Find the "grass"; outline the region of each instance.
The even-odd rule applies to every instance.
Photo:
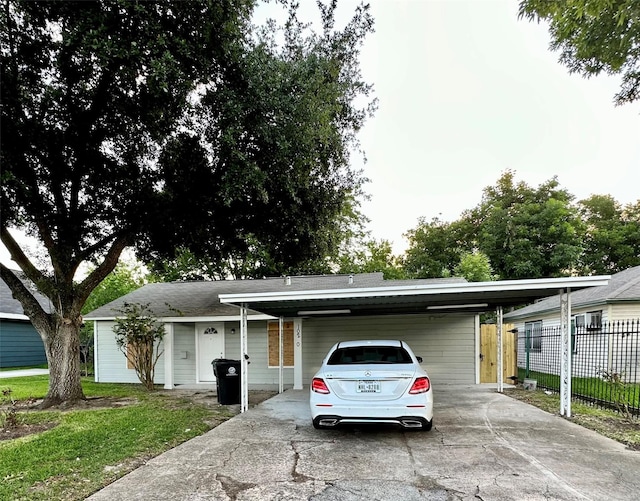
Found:
[[[85,396],[104,399],[125,398],[130,404],[112,408],[99,408],[64,411],[19,412],[21,422],[28,424],[51,422],[59,423],[55,427],[43,432],[0,442],[0,499],[49,500],[69,500],[82,499],[133,469],[144,461],[210,429],[213,422],[221,422],[232,416],[225,407],[210,407],[159,392],[146,392],[138,385],[95,383],[89,380],[83,380]],[[47,375],[0,380],[0,389],[11,388],[13,399],[41,398],[46,394],[48,382]]]
[[[595,377],[584,378],[578,377],[572,377],[571,380],[572,393],[575,398],[581,398],[587,401],[594,401],[604,405],[608,405],[612,408],[616,408],[618,403],[624,402],[632,409],[636,409],[640,408],[640,384],[635,383],[626,383],[619,385],[609,382],[601,378]],[[560,376],[536,371],[530,371],[528,378],[537,380],[539,387],[547,388],[558,392],[560,388]],[[525,370],[520,368],[518,376],[520,381],[524,380]]]
[[[628,446],[630,449],[640,450],[640,419],[629,420],[622,415],[612,410],[602,409],[573,401],[571,405],[572,416],[569,420]],[[510,389],[504,394],[528,403],[553,414],[557,414],[560,407],[560,395],[556,393],[548,394],[539,389],[535,391],[527,391],[520,388]]]

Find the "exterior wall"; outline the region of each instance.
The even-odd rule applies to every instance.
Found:
[[[325,355],[336,342],[346,340],[376,339],[399,339],[407,342],[416,355],[423,357],[423,365],[435,384],[461,383],[474,384],[476,380],[475,331],[475,320],[473,315],[467,316],[417,316],[393,316],[350,318],[346,323],[344,318],[318,319],[304,319],[302,330],[303,344],[304,384],[307,385],[320,366]]]
[[[279,386],[279,368],[268,367],[268,348],[267,321],[248,321],[248,327],[247,346],[250,364],[248,366],[249,385],[251,389],[266,389],[277,390]],[[236,359],[241,359],[240,346],[240,323],[226,322],[225,327],[225,358]],[[293,387],[293,368],[283,368],[283,377],[285,388]],[[231,334],[231,329],[235,329],[235,334]]]
[[[635,320],[640,319],[640,302],[630,302],[626,303],[617,303],[609,305],[610,311],[610,321],[629,320]]]
[[[17,367],[46,364],[47,360],[42,339],[30,322],[24,321],[16,321],[0,319],[0,368]]]
[[[96,362],[99,366],[96,370],[96,382],[102,382],[127,383],[140,383],[134,369],[128,369],[125,355],[118,348],[113,330],[115,323],[110,321],[97,321],[95,329],[97,330],[96,343],[94,348],[97,358]],[[162,384],[164,381],[164,355],[161,355],[156,365],[154,380],[156,384]],[[161,343],[160,349],[164,349]]]
[[[176,323],[174,326],[174,384],[193,384],[196,380],[196,344],[195,323]]]
[[[474,384],[476,379],[475,332],[474,316],[414,316],[356,317],[352,318],[304,319],[302,323],[303,383],[307,386],[331,346],[340,340],[355,339],[400,339],[407,342],[416,354],[423,357],[423,364],[435,384],[457,383]],[[248,325],[249,385],[251,389],[277,389],[279,384],[279,368],[268,366],[268,341],[266,321],[249,321]],[[98,382],[138,382],[135,371],[127,368],[125,357],[117,347],[113,330],[113,322],[97,321],[97,352],[99,368],[97,372]],[[196,383],[196,325],[192,323],[175,323],[174,328],[174,381],[175,385]],[[235,322],[225,322],[225,359],[240,359],[240,324]],[[285,388],[293,387],[294,368],[283,368],[283,377]],[[156,384],[164,383],[164,364],[162,356],[156,367]]]

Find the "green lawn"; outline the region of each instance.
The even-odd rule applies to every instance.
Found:
[[[87,410],[19,412],[19,418],[25,423],[57,422],[57,426],[46,431],[16,439],[0,441],[0,499],[57,500],[80,500],[134,468],[144,459],[152,457],[210,429],[211,423],[228,419],[231,415],[225,407],[208,407],[161,392],[148,393],[136,385],[95,383],[87,379],[83,384],[85,395],[92,398],[106,397],[131,399],[133,403],[117,408],[91,409]],[[48,376],[34,376],[23,378],[0,379],[0,390],[10,388],[14,399],[42,398],[47,392]]]
[[[612,408],[616,408],[616,403],[623,402],[632,408],[636,408],[640,407],[640,384],[627,383],[622,386],[617,386],[600,378],[594,377],[588,378],[572,377],[571,382],[571,388],[574,398],[581,398],[587,401],[593,401],[601,403],[609,403]],[[539,387],[548,388],[555,391],[559,391],[560,387],[560,376],[541,372],[530,371],[529,378],[537,380]],[[525,377],[525,370],[520,367],[518,376],[520,381],[523,381]]]

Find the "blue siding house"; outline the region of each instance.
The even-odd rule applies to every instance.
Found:
[[[12,297],[11,291],[4,281],[0,280],[0,368],[20,367],[45,364],[47,360],[42,340],[24,312],[20,303]],[[50,311],[49,302],[43,295],[36,294],[37,299],[46,311]]]

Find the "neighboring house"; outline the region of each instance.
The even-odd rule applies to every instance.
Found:
[[[601,376],[603,370],[612,370],[625,375],[628,382],[640,382],[640,324],[640,265],[612,275],[608,285],[584,289],[571,294],[571,339],[574,374],[583,377]],[[528,365],[530,370],[559,375],[561,350],[559,342],[560,330],[560,299],[558,294],[540,300],[528,306],[505,314],[504,321],[515,324],[518,331],[518,366],[523,368]]]
[[[47,361],[44,346],[41,338],[24,312],[21,303],[12,297],[12,292],[4,281],[0,279],[0,368],[21,367],[45,364]],[[50,306],[47,298],[35,291],[34,295],[45,311],[50,312]],[[21,272],[14,271],[23,281],[27,283]]]
[[[406,341],[423,360],[434,384],[474,384],[479,382],[479,313],[501,306],[519,304],[542,297],[559,288],[570,287],[574,290],[607,283],[602,277],[473,283],[467,283],[464,279],[384,280],[381,273],[351,275],[300,276],[254,280],[156,283],[149,284],[91,312],[84,319],[94,320],[95,381],[100,382],[137,382],[136,375],[117,346],[113,329],[115,320],[125,303],[149,304],[156,317],[165,324],[165,336],[162,346],[163,353],[156,368],[155,381],[167,388],[183,385],[211,384],[215,382],[212,361],[219,358],[241,359],[241,343],[247,342],[244,354],[249,357],[248,384],[251,389],[288,387],[301,388],[308,384],[330,347],[338,341],[352,339],[400,339]],[[247,311],[247,330],[242,328],[241,312]],[[282,351],[280,347],[280,319],[283,323]]]

